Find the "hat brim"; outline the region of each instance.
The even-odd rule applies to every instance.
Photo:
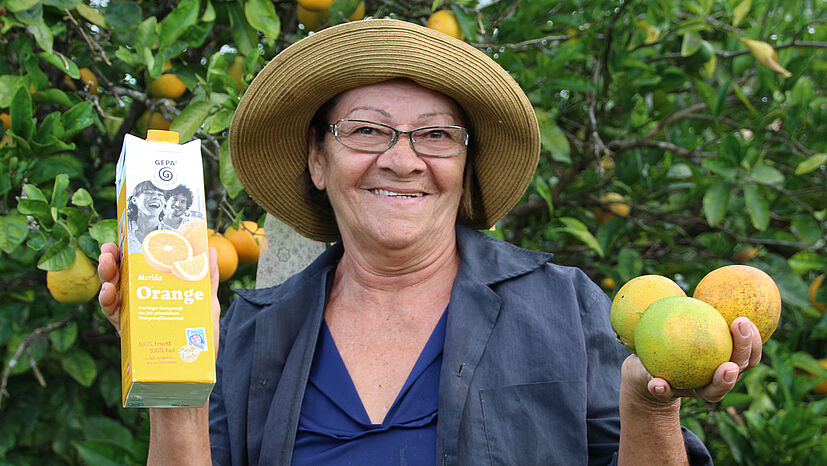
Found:
[[[293,44],[274,57],[253,80],[234,114],[229,137],[233,167],[247,192],[259,205],[304,236],[319,241],[335,241],[340,237],[334,218],[309,201],[305,194],[308,143],[307,132],[312,117],[322,104],[348,89],[396,78],[406,78],[451,97],[463,108],[471,123],[474,152],[473,159],[483,210],[462,222],[473,228],[490,228],[520,200],[536,168],[540,150],[540,137],[535,113],[525,94],[511,76],[490,57],[466,43],[425,27],[399,20],[379,19],[346,23],[325,29]]]

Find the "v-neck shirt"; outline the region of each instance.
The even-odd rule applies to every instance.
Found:
[[[302,404],[292,460],[292,465],[406,464],[411,465],[436,464],[436,434],[439,382],[446,326],[446,308],[434,329],[402,388],[381,424],[372,424],[326,324],[322,326]]]

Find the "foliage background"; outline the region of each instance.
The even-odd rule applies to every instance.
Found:
[[[748,373],[721,403],[685,402],[683,422],[701,436],[722,464],[827,464],[826,418],[827,398],[810,390],[827,374],[815,360],[827,357],[827,315],[811,305],[807,286],[827,269],[825,230],[827,211],[827,61],[827,14],[822,0],[649,0],[641,1],[569,0],[428,2],[415,0],[367,1],[367,16],[393,16],[423,25],[434,8],[449,8],[457,14],[468,42],[493,57],[517,79],[534,103],[543,134],[543,151],[536,175],[522,202],[490,233],[527,248],[555,252],[557,262],[581,267],[610,294],[632,277],[649,272],[674,278],[689,294],[705,272],[739,261],[766,270],[778,283],[785,304],[780,326],[766,347],[763,364]],[[251,78],[277,52],[310,32],[296,22],[296,4],[290,0],[207,0],[157,1],[0,0],[0,112],[10,115],[10,129],[0,129],[0,352],[3,364],[0,391],[0,464],[132,464],[145,462],[148,427],[145,410],[120,409],[119,348],[95,301],[75,307],[54,302],[45,287],[45,271],[66,268],[74,259],[73,243],[94,260],[100,244],[115,237],[114,168],[124,134],[146,135],[140,116],[149,108],[165,116],[184,139],[202,138],[210,224],[220,232],[241,218],[261,220],[263,212],[249,200],[232,172],[226,138],[232,113]],[[167,59],[189,90],[177,100],[155,98],[147,94],[148,81],[160,75]],[[255,266],[247,266],[220,288],[222,306],[232,300],[231,288],[254,285]],[[603,220],[601,194],[620,193],[631,214]],[[334,0],[326,26],[351,15],[359,0]],[[80,68],[90,68],[98,81],[97,93],[77,81]],[[768,54],[742,38],[768,43],[778,55],[775,72]],[[238,55],[244,60],[240,84],[228,71]],[[827,304],[827,285],[814,298]]]

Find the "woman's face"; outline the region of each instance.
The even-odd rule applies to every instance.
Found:
[[[421,242],[453,240],[453,233],[462,191],[463,172],[466,158],[466,153],[444,158],[423,156],[414,153],[408,135],[401,135],[392,149],[380,154],[360,152],[345,147],[328,134],[322,150],[311,142],[309,153],[309,167],[312,180],[318,189],[327,191],[343,239],[377,242],[385,247],[400,248]],[[442,94],[406,80],[393,80],[351,89],[340,96],[330,115],[330,124],[345,118],[373,121],[404,131],[427,126],[442,125],[464,126],[459,108],[453,100]]]
[[[152,216],[158,216],[165,205],[165,201],[163,193],[159,190],[148,190],[139,194],[135,199],[135,204],[138,210],[142,214]]]
[[[173,195],[168,198],[166,202],[166,207],[164,213],[164,217],[180,218],[184,215],[188,208],[187,203],[187,197],[181,194]]]

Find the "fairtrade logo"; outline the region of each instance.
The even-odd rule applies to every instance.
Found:
[[[190,344],[186,344],[179,348],[179,356],[181,360],[185,362],[190,363],[194,362],[198,357],[201,351],[196,347]]]

